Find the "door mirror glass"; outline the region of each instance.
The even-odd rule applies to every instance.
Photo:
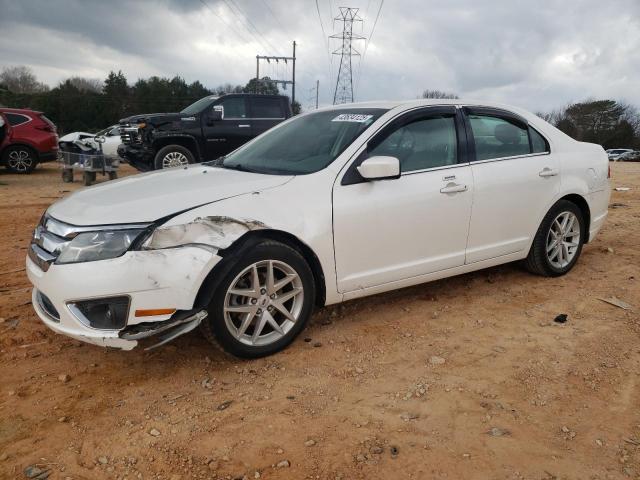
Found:
[[[395,179],[400,177],[400,163],[398,158],[389,156],[374,156],[363,161],[361,165],[356,168],[363,178],[370,180]]]
[[[224,107],[221,105],[214,105],[213,108],[209,118],[210,118],[211,121],[219,121],[224,119]]]

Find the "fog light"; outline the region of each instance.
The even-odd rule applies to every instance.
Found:
[[[95,329],[118,330],[126,326],[129,308],[130,298],[126,296],[114,297],[73,302],[68,304],[70,311],[84,324]]]

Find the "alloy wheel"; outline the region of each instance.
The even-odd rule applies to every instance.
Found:
[[[301,278],[295,270],[285,262],[273,260],[263,260],[250,265],[236,276],[226,293],[224,303],[224,318],[227,329],[238,341],[251,346],[264,346],[278,341],[290,331],[301,316],[304,300],[304,290]]]
[[[29,151],[20,149],[9,151],[8,160],[8,164],[11,169],[15,171],[22,172],[26,172],[32,167],[33,163],[33,159]]]
[[[580,246],[580,224],[578,219],[575,214],[569,211],[564,211],[558,215],[552,223],[547,237],[546,246],[546,251],[547,257],[551,265],[558,269],[562,269],[568,266],[574,258]]]
[[[188,159],[183,153],[177,151],[173,151],[166,154],[162,161],[162,168],[171,168],[185,166],[189,164]]]

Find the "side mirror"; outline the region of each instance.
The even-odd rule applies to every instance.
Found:
[[[224,107],[221,105],[214,105],[213,108],[209,118],[212,121],[216,121],[223,120],[224,118]]]
[[[395,179],[400,177],[400,163],[398,158],[389,156],[374,156],[363,161],[357,168],[358,171],[363,178],[367,180],[372,180]]]
[[[94,136],[94,141],[97,143],[101,144],[105,142],[106,140],[107,139],[103,136],[96,136],[95,138]]]

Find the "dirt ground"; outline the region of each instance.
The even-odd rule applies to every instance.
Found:
[[[32,310],[24,260],[31,232],[46,207],[81,184],[62,184],[55,164],[44,165],[28,177],[0,173],[0,478],[25,478],[24,469],[31,466],[50,471],[50,479],[188,479],[192,478],[335,479],[597,479],[640,478],[640,164],[615,163],[612,185],[631,187],[629,191],[613,193],[609,219],[596,241],[586,247],[576,268],[564,278],[550,279],[533,276],[512,264],[317,310],[309,327],[289,349],[269,358],[245,362],[224,356],[194,332],[152,352],[105,350],[54,334],[41,323]],[[625,311],[598,299],[615,296],[635,306]],[[553,322],[562,313],[569,315],[565,324]]]

